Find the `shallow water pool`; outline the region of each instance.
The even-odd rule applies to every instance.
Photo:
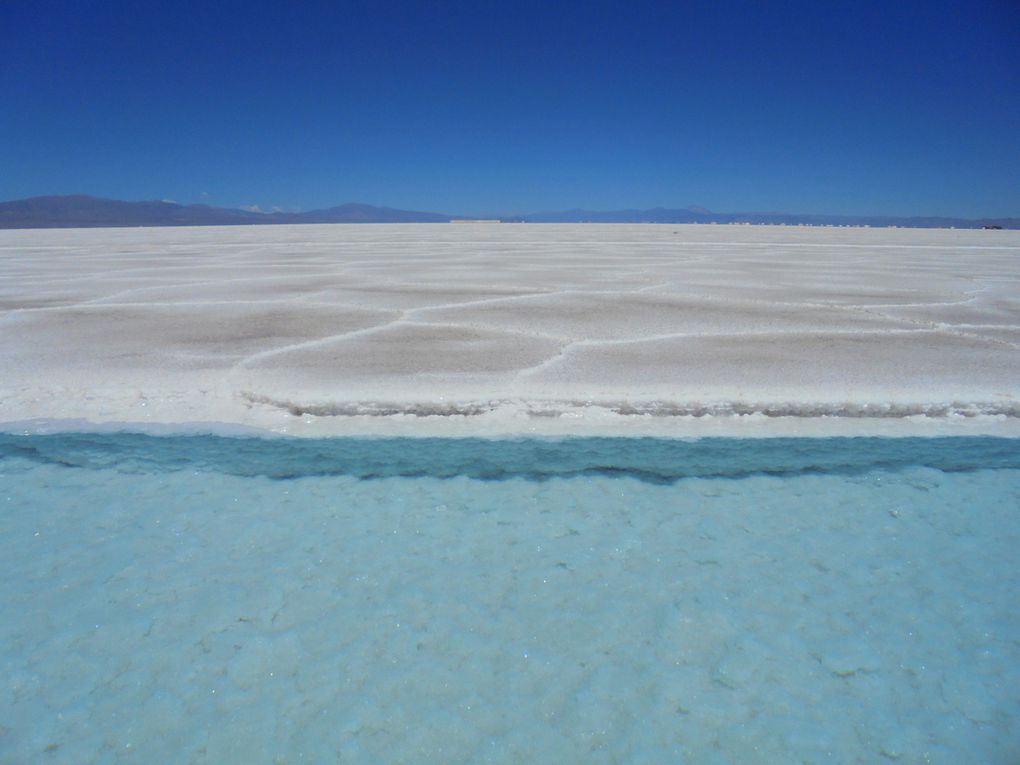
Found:
[[[0,759],[16,763],[583,762],[587,763],[1018,762],[1020,754],[1020,441],[990,438],[701,440],[262,439],[80,434],[0,437]]]

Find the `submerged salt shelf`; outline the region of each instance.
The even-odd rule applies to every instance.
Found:
[[[1016,762],[1020,737],[1020,557],[1020,441],[1005,439],[552,440],[211,438],[78,433],[43,436],[0,435],[0,664],[4,669],[0,760],[15,762],[648,762]]]

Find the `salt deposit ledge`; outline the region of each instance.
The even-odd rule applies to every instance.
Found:
[[[981,432],[1020,435],[1020,232],[724,226],[614,225],[525,225],[467,226],[407,224],[23,231],[0,231],[0,421],[8,428],[43,428],[38,419],[87,428],[125,422],[159,429],[160,423],[223,423],[302,435],[372,433],[429,434],[508,433],[648,434],[652,435]]]

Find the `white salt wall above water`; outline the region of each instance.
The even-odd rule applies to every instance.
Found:
[[[0,761],[65,763],[442,762],[815,763],[1011,763],[1020,755],[1020,625],[1015,594],[1020,591],[1020,470],[945,472],[925,467],[856,467],[848,472],[683,480],[661,484],[602,474],[539,481],[315,476],[278,480],[213,472],[202,455],[181,462],[114,459],[98,448],[91,464],[82,448],[54,450],[40,463],[29,439],[15,440],[25,451],[0,461]],[[223,465],[253,466],[248,444],[221,448]],[[980,460],[987,447],[960,440],[959,456]],[[810,455],[822,442],[784,443],[787,454]],[[392,464],[419,463],[417,441],[401,442],[409,456]],[[1017,444],[997,442],[994,454],[1016,455]]]
[[[494,226],[398,225],[0,231],[0,422],[45,418],[134,423],[227,422],[301,434],[379,430],[497,432],[754,432],[735,412],[788,413],[781,433],[812,428],[799,414],[838,417],[850,432],[860,431],[859,414],[874,411],[933,417],[950,432],[957,426],[946,414],[987,416],[970,430],[1014,430],[1020,405],[1020,236],[1018,232],[722,226],[508,225]],[[637,404],[649,417],[621,416],[621,404]],[[704,424],[705,412],[725,422]],[[886,426],[865,416],[878,433]]]

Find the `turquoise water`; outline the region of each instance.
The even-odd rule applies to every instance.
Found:
[[[1020,441],[1004,439],[533,440],[353,439],[313,440],[68,434],[0,437],[0,761],[15,763],[583,762],[672,763],[825,762],[1012,763],[1020,759]]]

